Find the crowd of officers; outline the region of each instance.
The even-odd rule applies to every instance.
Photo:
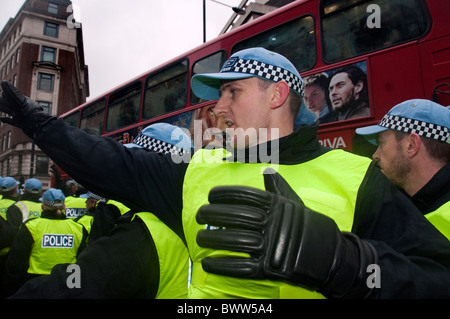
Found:
[[[74,180],[69,180],[63,184],[58,168],[53,165],[52,172],[56,181],[55,188],[50,188],[44,191],[42,183],[38,178],[28,178],[22,186],[14,177],[0,177],[0,277],[1,297],[6,298],[12,295],[28,280],[42,275],[50,274],[52,269],[56,264],[67,263],[75,263],[78,255],[89,243],[108,233],[114,226],[116,219],[130,210],[125,205],[113,200],[108,200],[86,190]]]

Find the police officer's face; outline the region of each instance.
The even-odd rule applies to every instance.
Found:
[[[97,205],[97,200],[93,198],[88,198],[86,201],[86,208],[89,210],[95,208],[96,203]]]
[[[259,83],[257,78],[253,77],[247,79],[231,81],[223,84],[220,88],[221,95],[214,109],[214,111],[219,120],[225,124],[226,131],[231,138],[232,145],[236,148],[242,148],[250,146],[263,141],[259,141],[259,133],[261,128],[266,128],[270,127],[270,120],[268,102],[269,90],[263,89]]]
[[[382,171],[391,182],[397,186],[403,189],[405,188],[406,176],[411,170],[411,165],[405,153],[405,149],[402,140],[398,141],[393,130],[388,130],[378,134],[377,141],[379,145],[373,156],[373,158],[379,165]]]

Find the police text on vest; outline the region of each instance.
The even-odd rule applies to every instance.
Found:
[[[66,234],[68,235],[62,234],[44,234],[41,247],[44,248],[73,248],[74,242],[74,235]]]

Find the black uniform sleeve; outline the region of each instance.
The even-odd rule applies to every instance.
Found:
[[[157,292],[159,280],[159,264],[155,246],[147,229],[140,219],[136,219],[131,222],[120,223],[113,231],[111,236],[105,236],[88,245],[79,256],[76,264],[79,268],[80,280],[80,288],[75,287],[69,288],[67,282],[75,282],[72,278],[77,270],[68,269],[69,264],[61,264],[54,267],[51,274],[30,280],[15,294],[10,298],[14,299],[29,298],[58,298],[62,299],[77,298],[98,298],[102,299],[109,298],[119,299],[136,298],[154,298]]]
[[[12,205],[7,209],[6,214],[7,220],[2,222],[0,230],[0,249],[11,246],[14,239],[17,233],[22,222],[23,216],[22,218],[22,213],[16,205]]]
[[[94,241],[103,236],[108,235],[114,227],[118,219],[121,215],[120,210],[115,205],[103,203],[98,203],[94,211],[94,216],[88,241],[90,243]]]
[[[185,160],[178,164],[173,161],[170,155],[165,155],[140,149],[128,149],[111,138],[92,135],[64,123],[63,119],[57,119],[49,122],[40,129],[35,138],[36,144],[63,170],[89,190],[106,198],[114,199],[124,204],[134,211],[148,211],[154,214],[184,240],[181,221],[182,201],[182,187],[187,164]]]
[[[376,249],[378,253],[378,264],[380,272],[380,288],[376,290],[375,297],[382,298],[450,298],[450,243],[419,211],[406,195],[395,187],[376,166],[372,164],[359,191],[354,224],[352,231],[360,237],[369,241]]]

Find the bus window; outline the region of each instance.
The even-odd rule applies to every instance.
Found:
[[[153,74],[148,77],[145,84],[145,93],[142,120],[150,119],[160,115],[181,109],[186,105],[187,98],[188,78],[188,60],[184,60],[156,74]]]
[[[81,119],[80,128],[88,133],[97,135],[101,135],[103,133],[104,113],[105,115],[106,98],[96,102],[92,104],[87,106],[82,112]]]
[[[240,42],[233,47],[232,53],[251,47],[263,47],[269,50],[276,52],[285,56],[295,65],[299,72],[305,71],[313,68],[316,62],[316,53],[314,19],[310,16],[304,16],[264,32]]]
[[[409,1],[399,0],[379,0],[374,2],[347,0],[323,0],[322,9],[323,51],[324,61],[331,63],[415,39],[424,34],[428,29],[430,24],[426,8],[422,0],[413,0]],[[375,6],[368,8],[370,4],[375,4]]]
[[[192,72],[192,77],[196,74],[211,73],[219,72],[227,57],[226,52],[222,50],[200,60],[196,61],[193,65]],[[193,105],[198,104],[205,101],[196,96],[191,89],[190,100],[190,104]]]
[[[138,122],[141,98],[141,81],[138,81],[120,90],[115,92],[110,96],[106,124],[106,132],[110,132]]]
[[[78,123],[79,117],[80,112],[78,111],[79,112],[75,112],[63,118],[64,121],[69,125],[76,127],[78,127]]]

